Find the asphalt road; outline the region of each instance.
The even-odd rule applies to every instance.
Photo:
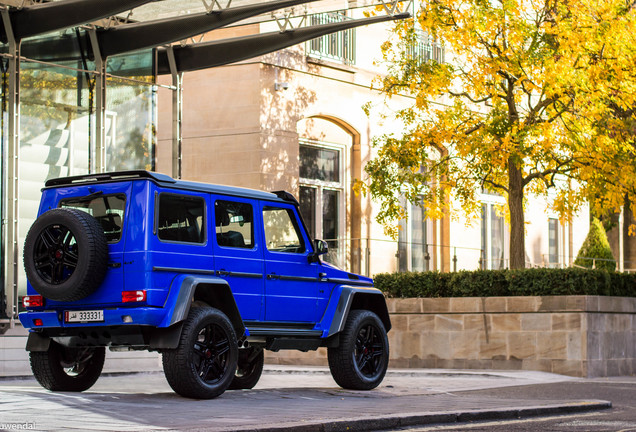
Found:
[[[527,419],[515,421],[498,421],[467,423],[460,425],[445,425],[399,429],[403,431],[415,432],[426,431],[468,431],[472,432],[491,431],[544,431],[548,432],[579,431],[593,432],[604,431],[619,431],[623,432],[636,431],[636,377],[619,377],[615,378],[598,379],[501,388],[453,393],[458,396],[479,396],[502,399],[520,398],[537,399],[543,398],[555,400],[594,399],[608,400],[612,402],[612,409],[588,413]]]

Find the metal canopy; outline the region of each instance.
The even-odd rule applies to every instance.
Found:
[[[155,0],[64,0],[66,1],[44,3],[18,9],[11,9],[9,13],[14,39],[19,40],[32,36],[79,25],[111,16]],[[8,38],[4,27],[0,27],[0,41],[7,43]]]
[[[309,3],[318,0],[284,0],[213,11],[188,16],[167,18],[160,20],[122,25],[117,27],[98,31],[97,35],[102,59],[114,55],[145,48],[150,48],[181,40],[232,24],[245,19],[264,13],[301,4]]]
[[[176,46],[169,48],[173,51],[177,72],[185,72],[215,67],[232,63],[270,53],[315,38],[328,34],[360,26],[376,23],[407,18],[411,15],[406,12],[394,15],[373,17],[302,28],[291,29],[280,32],[265,33],[186,46]],[[158,48],[158,74],[170,74],[171,72],[167,48]]]

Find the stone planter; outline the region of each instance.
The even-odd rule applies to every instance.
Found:
[[[633,375],[636,369],[636,298],[592,296],[535,296],[531,297],[446,298],[388,299],[393,328],[389,334],[391,349],[391,367],[408,368],[510,369],[544,371],[581,377]],[[321,348],[318,352],[300,353],[290,351],[268,354],[266,361],[270,363],[326,365],[326,351]]]

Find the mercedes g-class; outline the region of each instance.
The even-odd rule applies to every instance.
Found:
[[[347,389],[372,389],[379,385],[386,372],[389,356],[387,333],[391,326],[384,295],[373,287],[372,279],[343,271],[321,260],[328,244],[311,238],[303,222],[297,201],[289,192],[268,192],[178,180],[155,172],[127,171],[52,179],[45,183],[37,218],[25,239],[24,258],[28,286],[19,320],[30,330],[27,347],[34,376],[43,387],[55,391],[85,391],[95,383],[102,371],[106,347],[112,350],[148,350],[161,352],[166,379],[177,394],[193,398],[214,398],[228,389],[252,389],[261,376],[264,359],[263,350],[313,350],[327,346],[329,367],[336,382]]]

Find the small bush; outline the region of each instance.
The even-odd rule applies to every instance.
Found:
[[[492,270],[462,271],[455,273],[423,272],[388,273],[375,275],[375,286],[391,297],[398,298],[429,297],[470,297],[515,296],[576,295],[604,295],[636,297],[636,274],[617,273],[599,269],[593,270],[574,268],[558,269],[533,268],[520,270]]]
[[[606,233],[601,223],[598,219],[594,218],[590,225],[590,229],[586,238],[580,249],[577,257],[575,261],[576,265],[588,268],[594,267],[598,269],[602,269],[613,272],[616,268],[616,262],[613,256]]]

